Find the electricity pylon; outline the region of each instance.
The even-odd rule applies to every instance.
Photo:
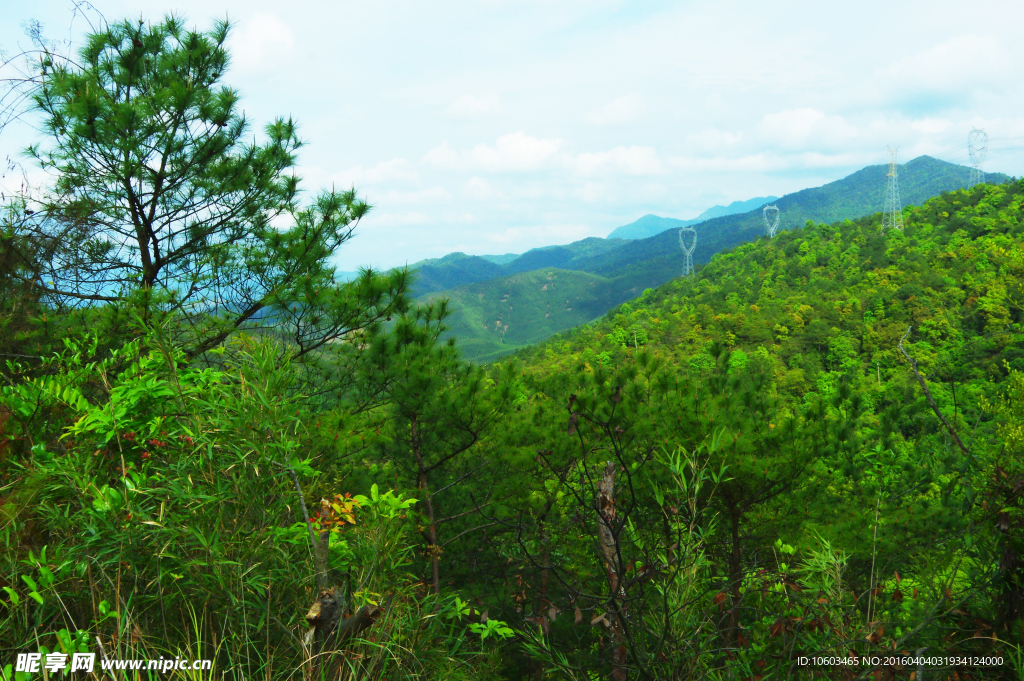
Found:
[[[779,210],[775,205],[769,206],[766,205],[763,209],[763,216],[767,235],[769,238],[773,238],[779,226],[780,214]]]
[[[695,249],[697,238],[696,230],[691,227],[682,227],[679,232],[679,242],[684,254],[684,259],[683,276],[689,276],[693,271],[693,264],[692,255]],[[692,242],[687,246],[684,236],[684,232],[692,233]]]
[[[969,155],[973,168],[968,188],[984,182],[984,173],[982,169],[982,165],[987,155],[987,144],[988,138],[987,134],[984,130],[974,128],[968,135]]]
[[[902,231],[904,227],[900,195],[898,186],[897,157],[898,149],[888,148],[890,154],[889,171],[887,177],[887,189],[883,213],[882,234],[893,228]]]

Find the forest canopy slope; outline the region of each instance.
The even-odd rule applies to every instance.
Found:
[[[573,257],[559,253],[562,247],[532,251],[504,267],[517,270],[524,261],[569,270],[579,270],[600,276],[608,282],[605,286],[592,288],[594,299],[578,299],[574,315],[550,317],[547,305],[535,307],[531,296],[516,288],[516,279],[500,278],[465,289],[458,287],[448,289],[447,294],[453,301],[453,312],[449,322],[450,334],[462,342],[464,356],[473,361],[489,361],[522,345],[542,341],[549,333],[567,329],[573,324],[591,321],[580,312],[597,310],[595,318],[611,307],[680,275],[681,259],[676,231],[670,230],[651,238],[625,242],[617,248],[584,250],[582,245],[603,240],[593,239],[576,242]],[[836,182],[788,195],[777,201],[783,218],[780,231],[801,226],[808,220],[823,222],[858,218],[882,209],[887,166],[871,166]],[[718,252],[756,239],[764,233],[760,210],[712,219],[699,226],[695,262],[705,262]],[[922,202],[942,191],[962,187],[967,168],[921,156],[900,169],[905,202]],[[506,299],[506,294],[518,298],[516,342],[496,325],[494,301]],[[476,322],[481,317],[493,317],[487,326]],[[426,269],[426,276],[434,278],[433,269]],[[991,175],[995,180],[1006,176]]]
[[[896,346],[912,326],[907,342],[926,375],[965,384],[961,399],[967,399],[973,388],[1004,376],[1008,368],[1024,370],[1021,275],[1024,271],[1024,181],[946,193],[906,212],[906,230],[881,234],[880,214],[832,225],[808,222],[804,229],[781,232],[773,239],[761,238],[716,255],[694,277],[676,279],[644,293],[639,300],[619,306],[593,325],[573,330],[518,354],[529,364],[548,371],[563,370],[577,360],[591,365],[618,363],[638,345],[659,349],[681,365],[699,369],[712,361],[707,349],[718,340],[745,356],[762,358],[782,390],[802,399],[833,392],[842,378],[878,387],[908,370]],[[952,406],[952,395],[939,384],[933,389]]]

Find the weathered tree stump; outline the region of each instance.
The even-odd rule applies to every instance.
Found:
[[[315,661],[314,666],[319,676],[319,669],[329,668],[333,651],[338,650],[344,641],[371,627],[384,610],[380,607],[364,606],[360,608],[351,616],[342,619],[344,604],[336,589],[322,590],[319,596],[311,606],[305,617],[311,628],[306,634],[305,643],[310,646],[312,656]]]

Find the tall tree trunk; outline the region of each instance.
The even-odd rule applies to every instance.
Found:
[[[545,634],[549,632],[552,619],[548,619],[548,614],[545,608],[545,604],[551,605],[547,598],[547,591],[549,575],[547,569],[542,569],[540,577],[541,584],[535,600],[534,613],[540,618]],[[550,565],[550,549],[549,540],[545,525],[546,511],[538,522],[541,543],[543,547],[542,559],[544,568]],[[545,666],[541,661],[537,659],[534,670],[534,681],[543,681]]]
[[[420,446],[418,424],[416,416],[413,416],[411,421],[412,435],[412,446],[418,469],[418,488],[423,499],[429,522],[428,529],[429,543],[427,549],[430,557],[432,572],[432,582],[434,593],[438,595],[440,582],[439,577],[439,559],[440,549],[437,538],[437,528],[431,494],[424,465]]]
[[[742,580],[742,569],[740,535],[740,519],[741,515],[737,504],[730,503],[730,511],[731,549],[729,560],[729,584],[731,593],[730,624],[729,640],[738,646],[740,642],[739,625],[736,614],[739,608],[741,597],[740,588]]]
[[[596,502],[596,509],[598,516],[597,530],[600,548],[615,612],[608,612],[609,628],[611,638],[610,657],[613,681],[628,681],[627,659],[627,639],[625,631],[625,606],[626,594],[622,584],[622,567],[620,557],[619,542],[614,529],[616,515],[614,486],[617,464],[613,461],[609,461],[602,472]]]

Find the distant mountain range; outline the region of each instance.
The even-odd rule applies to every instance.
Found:
[[[683,220],[662,217],[651,214],[646,215],[631,223],[617,228],[610,233],[608,238],[639,239],[651,237],[669,229],[695,225],[713,218],[743,213],[762,208],[766,204],[770,203],[778,198],[773,196],[755,198],[744,201],[735,201],[726,206],[717,205],[705,211],[695,219]]]
[[[616,249],[629,242],[622,239],[603,239],[596,237],[590,237],[564,246],[552,246],[533,249],[521,255],[512,255],[500,265],[489,258],[508,258],[508,256],[474,256],[461,253],[451,253],[441,258],[421,261],[409,266],[418,273],[414,287],[414,295],[418,296],[459,286],[546,267],[554,267],[580,271],[580,262]]]
[[[560,331],[594,319],[616,305],[681,274],[682,259],[676,230],[670,229],[647,238],[634,240],[589,238],[567,245],[536,249],[500,264],[482,257],[454,254],[415,265],[419,279],[415,291],[424,300],[443,295],[451,299],[454,311],[448,322],[449,333],[457,337],[467,359],[484,362]],[[780,230],[802,227],[808,220],[829,223],[871,215],[883,210],[888,166],[880,165],[865,168],[835,182],[789,194],[774,201],[780,210]],[[965,187],[971,169],[922,155],[900,167],[900,187],[904,205],[918,205],[942,192]],[[716,253],[765,235],[760,205],[745,213],[710,218],[696,227],[698,237],[693,262],[705,263]],[[994,172],[985,176],[989,183],[1002,183],[1010,178]]]

